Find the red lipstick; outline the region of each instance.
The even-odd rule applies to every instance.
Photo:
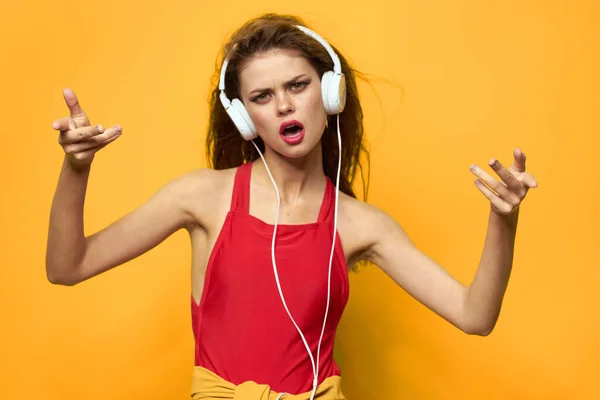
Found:
[[[279,130],[280,136],[286,143],[292,145],[300,143],[303,139],[305,132],[304,126],[300,122],[296,120],[289,120],[282,123]]]

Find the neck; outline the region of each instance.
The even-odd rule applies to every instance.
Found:
[[[314,190],[321,191],[325,176],[323,169],[321,146],[315,146],[314,150],[305,156],[300,158],[286,158],[269,148],[265,150],[264,157],[267,164],[280,193],[282,203],[289,204],[293,204],[302,194]],[[269,177],[263,162],[260,158],[256,160],[253,169],[259,177],[261,183],[272,187],[272,183]]]

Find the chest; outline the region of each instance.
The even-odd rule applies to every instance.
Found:
[[[246,224],[238,220],[235,225],[236,231],[230,231],[234,227],[228,219],[232,217],[228,208],[214,212],[214,221],[208,228],[191,230],[190,234],[192,249],[192,264],[191,277],[193,298],[198,305],[204,291],[207,269],[212,259],[218,255],[227,263],[236,264],[244,261],[249,267],[245,269],[235,268],[224,269],[219,273],[228,274],[235,274],[234,285],[227,286],[232,290],[242,290],[235,285],[254,285],[259,288],[266,281],[272,290],[273,274],[271,247],[273,233],[271,224],[249,213]],[[329,260],[332,242],[332,234],[325,235],[323,231],[324,227],[318,227],[309,222],[302,230],[285,224],[295,224],[290,220],[280,219],[275,246],[275,262],[285,279],[280,283],[289,290],[298,290],[304,293],[310,293],[315,290],[315,286],[307,283],[305,277],[328,270]],[[336,249],[334,256],[338,258],[335,264],[342,265],[347,278],[348,270],[359,256],[362,248],[356,239],[357,235],[352,233],[352,225],[340,218],[337,225]],[[315,292],[310,297],[319,300],[319,295]],[[261,276],[269,276],[269,279],[259,279]],[[329,225],[329,229],[333,232],[333,225]],[[340,209],[339,215],[346,214]],[[327,274],[322,277],[327,282]],[[257,266],[256,260],[262,260]]]

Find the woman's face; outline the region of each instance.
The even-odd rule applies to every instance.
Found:
[[[241,98],[260,136],[267,147],[286,157],[297,158],[305,156],[318,145],[325,128],[326,117],[321,94],[321,82],[316,70],[299,52],[292,50],[275,49],[255,56],[242,69],[239,77]]]

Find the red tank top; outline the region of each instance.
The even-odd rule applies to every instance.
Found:
[[[275,391],[296,394],[312,390],[313,370],[307,350],[296,328],[286,312],[280,297],[272,265],[271,251],[273,226],[249,214],[250,177],[253,163],[241,165],[236,171],[231,206],[208,261],[202,297],[198,306],[192,295],[192,320],[195,343],[195,365],[208,369],[235,385],[248,381],[269,385]],[[326,310],[329,260],[331,250],[335,201],[335,187],[328,178],[317,222],[298,225],[278,225],[275,246],[275,258],[282,291],[291,314],[301,330],[316,360],[318,343]],[[348,274],[339,236],[337,234],[331,273],[331,295],[326,327],[321,344],[318,383],[333,375],[340,375],[340,370],[333,358],[335,332],[349,296]]]

